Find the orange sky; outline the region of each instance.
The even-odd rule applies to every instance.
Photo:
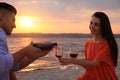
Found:
[[[111,22],[112,28],[114,33],[120,33],[120,27],[119,29],[120,23],[120,15],[117,14],[120,13],[120,5],[118,4],[119,0],[115,2],[114,0],[109,0],[109,5],[106,5],[107,1],[108,0],[103,0],[101,3],[101,0],[94,1],[88,0],[31,0],[26,2],[26,0],[16,0],[18,1],[10,0],[2,0],[0,1],[5,1],[13,5],[17,8],[18,12],[16,18],[16,24],[17,28],[12,32],[17,33],[89,33],[89,22],[92,14],[96,11],[104,11],[109,17]]]

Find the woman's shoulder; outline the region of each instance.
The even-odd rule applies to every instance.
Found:
[[[95,42],[91,39],[89,40],[84,44],[86,45],[90,44],[97,45],[108,45],[107,39],[106,41],[105,39],[100,42],[95,43],[97,42]]]
[[[91,43],[92,41],[92,39],[88,39],[90,40],[86,41],[86,43]]]
[[[90,40],[86,41],[85,45],[89,45],[88,44],[92,43],[92,39],[88,39]]]

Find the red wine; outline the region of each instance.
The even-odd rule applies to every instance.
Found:
[[[57,58],[61,58],[63,56],[60,55],[56,55]]]
[[[70,54],[70,57],[75,58],[79,55],[77,54]]]

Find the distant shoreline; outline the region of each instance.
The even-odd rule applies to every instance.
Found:
[[[6,37],[9,37],[7,38],[16,37],[40,37],[47,38],[52,37],[53,38],[54,37],[59,38],[63,37],[70,38],[74,38],[87,37],[92,37],[92,35],[90,34],[74,33],[57,33],[59,34],[55,33],[14,33],[11,35]],[[120,38],[120,34],[115,34],[116,39],[117,38]]]

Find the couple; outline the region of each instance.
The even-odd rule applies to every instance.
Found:
[[[77,80],[118,80],[115,70],[115,68],[117,65],[118,49],[117,44],[111,29],[110,22],[107,15],[105,13],[101,12],[96,12],[92,15],[89,27],[92,34],[93,34],[93,38],[85,43],[85,59],[80,59],[64,58],[60,58],[59,61],[64,65],[71,64],[75,64],[83,67],[87,70],[86,71],[82,76],[77,78]],[[8,48],[7,46],[6,35],[11,35],[13,28],[16,28],[15,21],[15,16],[17,13],[17,11],[14,6],[4,2],[0,2],[0,80],[17,80],[15,75],[14,72],[19,70],[27,66],[35,60],[40,57],[42,57],[48,54],[51,50],[45,50],[41,51],[41,50],[32,46],[32,44],[29,45],[16,52],[13,54],[9,54]]]

